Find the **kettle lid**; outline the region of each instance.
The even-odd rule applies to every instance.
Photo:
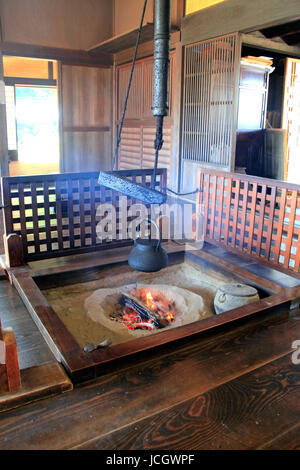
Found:
[[[219,289],[222,292],[229,295],[243,297],[250,297],[256,295],[257,295],[258,291],[253,287],[249,285],[238,283],[228,283],[220,286]]]

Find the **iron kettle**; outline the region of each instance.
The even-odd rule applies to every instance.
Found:
[[[156,228],[158,232],[159,239],[151,239],[151,235],[149,235],[149,239],[145,239],[139,238],[134,241],[134,246],[130,253],[128,261],[129,265],[133,268],[139,271],[148,272],[154,272],[166,267],[168,264],[168,256],[165,250],[161,246],[161,233],[157,224],[153,220],[145,218],[141,221],[137,228],[139,230],[141,223],[145,220],[153,224]]]

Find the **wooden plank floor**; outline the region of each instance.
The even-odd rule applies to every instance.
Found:
[[[0,277],[0,316],[3,328],[12,327],[15,333],[18,351],[20,368],[23,369],[33,366],[39,365],[53,360],[54,356],[48,347],[31,317],[17,293],[14,287],[9,284],[5,277]]]
[[[141,355],[137,361],[128,361],[96,381],[81,386],[67,394],[44,400],[0,415],[0,449],[7,449],[156,449],[231,449],[278,448],[299,448],[300,402],[299,397],[300,374],[299,365],[293,365],[291,359],[291,343],[300,336],[300,311],[290,312],[284,311],[270,315],[262,315],[229,328],[222,328],[217,333],[202,335],[158,351]]]
[[[299,436],[299,429],[300,409],[295,409],[295,404],[300,401],[300,392],[299,387],[300,373],[291,363],[290,356],[286,356],[267,365],[188,400],[154,415],[136,422],[121,429],[75,447],[83,449],[164,449],[168,448],[181,450],[188,449],[260,449],[276,445],[276,441],[281,439],[290,433],[293,437],[293,443],[287,441],[285,445],[289,448],[299,446],[295,434]],[[273,434],[275,428],[277,436]]]
[[[78,386],[72,392],[43,400],[0,414],[0,449],[223,449],[300,449],[300,366],[292,363],[292,343],[300,338],[300,309],[290,310],[282,309],[271,314],[259,313],[254,317],[150,351],[122,361],[109,370],[104,370],[103,376],[95,381]],[[24,362],[31,365],[40,359],[46,362],[51,354],[13,288],[5,281],[0,281],[0,308],[6,315],[6,323],[14,326]],[[279,274],[283,286],[298,282],[287,276]],[[246,260],[247,268],[255,269],[252,261]],[[237,264],[243,261],[237,258]]]

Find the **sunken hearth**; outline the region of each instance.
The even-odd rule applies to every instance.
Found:
[[[215,315],[213,301],[218,287],[225,283],[236,280],[232,274],[223,275],[215,269],[201,266],[183,260],[179,261],[156,273],[144,273],[136,271],[129,267],[127,263],[104,267],[100,270],[78,278],[70,279],[65,275],[56,286],[51,283],[43,292],[49,303],[82,348],[88,344],[98,344],[105,341],[113,345],[171,330]]]
[[[117,250],[113,249],[93,260],[83,258],[81,263],[69,263],[62,267],[13,272],[14,282],[21,296],[27,303],[31,312],[57,359],[62,362],[75,383],[90,379],[103,373],[103,370],[122,358],[200,333],[290,301],[298,293],[293,290],[284,290],[276,284],[219,258],[204,250],[193,252],[180,251],[180,245],[168,243],[169,266],[158,272],[147,273],[134,270],[128,264],[128,249]],[[258,289],[260,299],[242,307],[215,314],[214,301],[217,292],[223,284],[237,282],[249,284]]]

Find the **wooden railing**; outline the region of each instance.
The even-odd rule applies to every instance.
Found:
[[[98,184],[98,171],[88,173],[72,173],[9,177],[2,177],[2,186],[4,211],[4,236],[7,255],[10,259],[8,264],[13,267],[22,263],[21,256],[25,262],[47,258],[91,251],[128,244],[129,240],[124,240],[117,226],[115,238],[107,241],[99,239],[96,232],[96,226],[101,218],[97,217],[97,208],[102,204],[112,202],[115,206],[121,194]],[[153,169],[139,169],[118,171],[115,173],[147,186],[152,185]],[[159,191],[166,187],[167,169],[158,169],[155,186]],[[128,205],[138,201],[128,198]]]
[[[7,177],[2,178],[2,184],[4,212],[4,236],[9,266],[15,266],[30,261],[127,245],[133,241],[127,239],[123,239],[118,228],[115,239],[102,240],[97,237],[96,228],[98,221],[97,206],[109,202],[117,203],[120,194],[98,184],[98,172],[31,176]],[[300,278],[300,186],[269,179],[205,169],[201,169],[199,174],[200,202],[204,205],[205,217],[205,240],[209,242],[252,258]],[[118,173],[144,185],[151,186],[153,174],[152,169],[119,171]],[[157,174],[156,189],[163,190],[166,186],[166,169],[159,169]],[[128,205],[138,201],[128,198]]]
[[[279,181],[240,174],[201,169],[199,173],[199,186],[201,190],[199,194],[199,201],[204,205],[205,217],[205,240],[223,247],[231,251],[238,252],[299,278],[300,252],[300,186]]]

